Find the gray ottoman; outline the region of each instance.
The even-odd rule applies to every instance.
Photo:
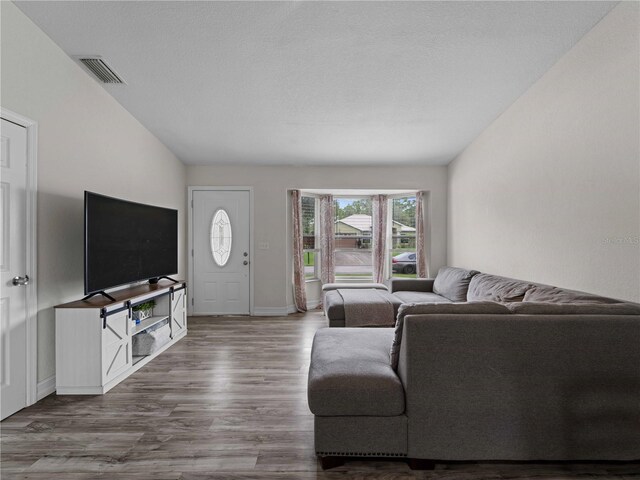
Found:
[[[328,319],[329,327],[345,327],[345,314],[344,301],[338,290],[325,291],[323,306],[325,315]],[[382,319],[378,318],[372,319],[372,326],[379,326],[382,324],[388,327],[394,327],[395,321],[400,305],[404,302],[393,294],[385,290],[379,290],[379,293],[385,297],[393,306],[393,315],[388,318]]]

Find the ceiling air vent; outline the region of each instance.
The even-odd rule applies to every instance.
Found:
[[[127,84],[100,56],[77,56],[77,60],[81,63],[103,83],[116,84]]]

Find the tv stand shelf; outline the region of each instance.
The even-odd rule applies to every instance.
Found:
[[[166,315],[163,316],[152,316],[143,320],[138,324],[133,327],[132,335],[135,335],[148,328],[170,317]]]
[[[161,281],[156,284],[139,285],[109,293],[115,300],[100,296],[56,306],[56,390],[58,394],[103,394],[152,360],[187,334],[186,301],[186,282]],[[170,340],[150,355],[133,357],[132,350],[133,336],[154,325],[167,319],[171,330]],[[131,307],[155,299],[156,305],[152,316],[135,325],[131,318]]]

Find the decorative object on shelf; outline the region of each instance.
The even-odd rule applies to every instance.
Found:
[[[145,302],[135,306],[132,309],[132,320],[137,324],[143,320],[152,316],[153,310],[155,303],[154,299],[149,301]]]
[[[171,326],[169,323],[169,318],[166,319],[132,336],[132,354],[134,357],[151,355],[157,351],[167,343],[171,341]]]

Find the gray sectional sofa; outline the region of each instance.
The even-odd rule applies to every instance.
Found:
[[[421,465],[458,460],[576,461],[581,460],[640,460],[640,305],[633,303],[471,271],[447,268],[434,280],[393,280],[390,293],[411,292],[442,296],[439,303],[406,303],[399,306],[395,328],[326,328],[318,330],[313,343],[308,385],[308,402],[315,419],[315,449],[324,467],[336,465],[346,457],[403,457]]]

